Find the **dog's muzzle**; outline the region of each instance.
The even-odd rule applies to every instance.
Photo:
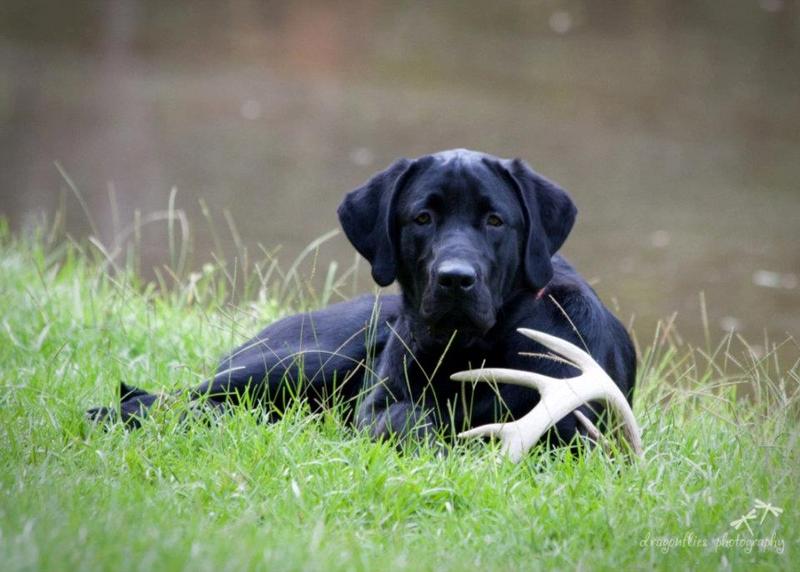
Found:
[[[451,258],[434,265],[430,272],[428,284],[422,303],[421,314],[432,333],[440,333],[449,337],[454,329],[467,333],[483,334],[494,325],[495,319],[489,291],[481,279],[480,270],[473,264],[461,259]]]

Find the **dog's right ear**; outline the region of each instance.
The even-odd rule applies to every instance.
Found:
[[[397,269],[395,250],[394,207],[397,192],[410,175],[415,161],[404,159],[400,159],[381,172],[375,175],[363,185],[347,194],[337,211],[340,223],[347,237],[356,249],[370,264],[373,279],[381,286],[387,286],[395,280]]]

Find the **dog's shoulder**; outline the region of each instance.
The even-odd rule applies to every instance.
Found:
[[[518,358],[511,353],[522,351],[531,352],[531,342],[516,332],[516,328],[528,328],[546,332],[569,341],[587,350],[618,382],[626,390],[630,389],[632,372],[635,372],[635,354],[631,339],[624,327],[600,299],[588,282],[561,256],[553,257],[554,277],[541,293],[529,292],[517,301],[511,321],[505,329],[504,341],[510,350],[507,355],[516,364]]]
[[[599,322],[600,326],[609,312],[590,285],[574,268],[571,264],[559,255],[553,257],[553,277],[546,287],[538,292],[527,291],[516,295],[511,304],[513,311],[511,315],[513,328],[526,327],[552,332],[558,336],[559,325],[579,325],[588,327]]]
[[[608,311],[594,290],[580,273],[565,259],[559,254],[553,258],[554,273],[551,281],[538,296],[539,300],[545,303],[542,305],[555,315],[560,315],[565,320],[587,325],[597,324],[602,326]]]

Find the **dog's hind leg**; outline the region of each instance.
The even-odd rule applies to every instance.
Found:
[[[296,399],[305,399],[314,411],[339,401],[351,403],[362,389],[364,372],[369,369],[388,339],[387,321],[393,320],[399,308],[399,299],[392,296],[381,297],[364,296],[353,300],[333,305],[318,311],[290,316],[272,324],[249,341],[234,350],[222,360],[214,377],[187,393],[179,392],[163,395],[154,394],[121,384],[118,419],[132,427],[138,427],[141,420],[153,406],[188,398],[189,414],[210,410],[217,412],[242,404],[261,407],[269,413],[280,412]],[[117,420],[117,412],[109,408],[99,407],[88,410],[87,415],[92,421]],[[352,407],[347,407],[344,413],[352,413]]]

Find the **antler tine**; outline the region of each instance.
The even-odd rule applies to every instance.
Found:
[[[597,367],[599,366],[588,353],[571,343],[561,338],[535,330],[524,328],[518,328],[518,332],[531,339],[538,342],[553,351],[576,364],[583,371]]]
[[[450,376],[452,380],[462,382],[472,382],[485,381],[505,383],[510,384],[533,388],[541,392],[545,391],[546,387],[554,383],[554,379],[537,373],[505,368],[483,368],[479,369],[471,370],[456,373]]]
[[[492,424],[486,424],[457,434],[459,438],[468,438],[488,436],[490,437],[499,435],[505,425],[501,423],[496,423]]]
[[[619,388],[590,355],[567,341],[535,330],[519,329],[520,333],[573,361],[582,371],[579,376],[566,379],[557,379],[530,372],[499,368],[488,368],[455,373],[450,379],[463,382],[482,381],[495,381],[535,388],[541,393],[539,403],[527,414],[513,422],[488,424],[460,433],[458,437],[495,436],[500,438],[503,452],[514,462],[519,461],[524,455],[545,433],[551,427],[581,406],[592,401],[603,401],[622,421],[624,434],[634,453],[640,457],[643,453],[639,427],[627,400]]]
[[[634,453],[638,456],[643,456],[643,447],[641,439],[641,432],[632,410],[619,388],[615,385],[617,395],[610,394],[606,400],[606,402],[622,422],[622,429],[625,437]]]

